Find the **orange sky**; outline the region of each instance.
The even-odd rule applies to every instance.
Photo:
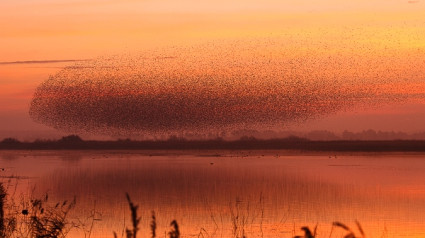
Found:
[[[266,0],[204,1],[186,0],[182,1],[168,0],[126,0],[122,1],[104,0],[80,1],[35,0],[17,1],[0,1],[0,62],[6,62],[36,60],[89,59],[107,55],[141,52],[152,49],[160,50],[169,47],[208,44],[230,40],[251,42],[263,39],[282,39],[289,44],[283,49],[276,49],[276,56],[280,51],[298,56],[308,54],[319,59],[324,56],[341,57],[346,64],[351,57],[362,60],[349,75],[369,75],[378,70],[382,72],[391,71],[392,78],[396,74],[408,78],[415,83],[399,89],[401,93],[419,94],[418,99],[415,103],[366,111],[349,112],[312,122],[310,127],[338,130],[351,129],[355,130],[372,129],[415,131],[425,131],[424,119],[425,109],[421,95],[425,88],[424,72],[425,58],[425,1],[369,0],[346,1],[334,0]],[[32,94],[40,83],[69,63],[42,63],[38,64],[0,64],[0,130],[42,130],[46,127],[32,123],[27,113]],[[372,123],[374,118],[387,118],[386,123]]]

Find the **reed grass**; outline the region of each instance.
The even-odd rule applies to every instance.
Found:
[[[4,208],[6,197],[6,192],[2,184],[0,186],[0,237],[4,237],[6,236],[5,232],[4,215]]]
[[[28,203],[22,202],[22,209],[18,208],[12,199],[10,206],[7,206],[7,193],[3,183],[0,183],[0,237],[5,238],[13,238],[17,237],[22,238],[65,238],[70,230],[73,226],[68,220],[68,214],[76,206],[76,201],[75,197],[71,202],[66,201],[58,203],[54,206],[47,205],[48,197],[47,193],[42,199],[31,199]],[[6,215],[5,208],[15,209],[12,212],[10,209]]]
[[[169,234],[169,238],[178,238],[180,237],[180,233],[178,224],[176,220],[173,220],[170,224],[170,225],[172,228],[172,230],[167,234]]]
[[[126,228],[126,238],[136,238],[137,234],[140,229],[139,225],[141,220],[141,218],[137,215],[138,205],[135,205],[132,201],[128,193],[126,193],[127,202],[128,202],[131,214],[131,216],[132,228],[130,229]],[[168,233],[169,238],[180,238],[180,233],[179,226],[176,220],[174,220],[170,223],[171,229]],[[151,236],[153,238],[157,237],[156,236],[156,231],[157,227],[156,218],[154,211],[152,211],[150,226]],[[118,238],[117,232],[113,231],[114,238]]]
[[[76,202],[75,197],[71,202],[65,201],[61,203],[57,203],[53,208],[45,209],[45,205],[48,201],[48,194],[42,199],[35,199],[31,201],[31,210],[29,226],[31,236],[38,238],[40,237],[47,238],[66,237],[68,230],[65,228],[67,224],[67,217],[71,209],[75,208]]]
[[[71,202],[65,201],[54,206],[49,206],[47,193],[42,199],[31,199],[27,207],[18,212],[8,212],[6,215],[7,193],[3,183],[0,183],[0,238],[60,238],[65,238],[72,227],[74,227],[68,219],[68,214],[76,205],[76,201],[75,197]],[[231,220],[233,225],[233,236],[236,238],[247,238],[245,231],[245,226],[247,225],[248,217],[240,211],[239,203],[236,203],[235,209],[230,209]],[[131,228],[125,228],[126,238],[136,238],[140,230],[140,224],[141,218],[138,214],[138,210],[139,206],[133,203],[128,193],[125,193],[131,214]],[[334,228],[343,229],[346,233],[342,238],[366,238],[365,232],[359,222],[355,221],[358,235],[348,226],[340,222],[333,222],[330,237]],[[296,235],[292,238],[317,238],[317,224],[312,231],[307,225],[300,228],[304,235]],[[170,224],[170,230],[165,233],[170,238],[181,238],[180,228],[177,221],[173,220]],[[155,213],[153,210],[151,214],[150,231],[150,237],[157,238],[157,222]],[[204,234],[209,234],[202,228],[198,236],[204,237]],[[262,220],[260,226],[261,238],[263,235]],[[117,232],[113,232],[114,238],[118,238]],[[261,220],[264,216],[264,212],[262,209]],[[18,214],[22,217],[13,216],[13,214]],[[22,222],[21,223],[18,230],[18,221]],[[90,230],[94,227],[92,222]],[[247,206],[247,211],[249,210],[249,206]]]
[[[333,226],[341,228],[347,232],[347,234],[343,237],[346,238],[365,238],[365,234],[359,222],[356,220],[355,222],[358,230],[361,235],[362,236],[357,236],[356,237],[355,232],[353,232],[351,228],[344,224],[340,222],[335,222],[334,221]]]
[[[245,226],[247,222],[248,218],[244,214],[240,213],[240,202],[237,201],[234,211],[231,206],[230,212],[233,229],[232,231],[233,237],[238,238],[247,238],[245,231]],[[128,201],[131,213],[131,217],[133,228],[132,230],[126,228],[126,232],[127,238],[136,238],[137,231],[141,230],[139,229],[140,218],[137,214],[138,206],[131,201],[130,196],[126,192],[127,201]],[[351,228],[344,224],[340,222],[332,222],[332,230],[329,236],[330,238],[332,236],[332,232],[334,227],[343,229],[347,232],[342,238],[366,238],[365,233],[360,223],[356,220],[355,222],[358,230],[361,236],[356,236],[355,232]],[[318,225],[317,223],[313,230],[306,226],[301,227],[301,230],[305,233],[301,236],[297,235],[292,238],[317,238],[317,231]],[[180,238],[181,234],[180,233],[179,226],[176,220],[174,220],[170,223],[171,229],[168,233],[168,238]],[[156,221],[156,217],[154,211],[152,211],[150,227],[151,233],[151,237],[154,238],[156,237],[156,230],[157,226]],[[200,232],[197,237],[204,237],[204,233],[208,234],[205,229],[201,228]],[[262,222],[261,220],[260,226],[261,238],[263,235]],[[264,208],[262,208],[261,215],[262,220],[264,216]],[[118,238],[117,234],[114,231],[114,238]],[[247,211],[249,211],[249,205],[247,205]],[[260,198],[260,202],[262,202],[262,198]]]
[[[156,212],[152,211],[152,215],[151,217],[152,219],[150,225],[152,238],[155,238],[156,236],[156,230],[157,226],[156,221],[155,213]]]
[[[133,230],[127,229],[126,230],[126,234],[127,238],[137,238],[137,233],[139,229],[139,224],[141,219],[137,214],[138,205],[134,205],[134,203],[132,202],[128,193],[126,193],[126,197],[129,204],[130,209],[131,213],[132,229]]]
[[[301,229],[304,233],[304,236],[294,236],[294,238],[314,238],[316,237],[317,229],[317,224],[312,232],[309,227],[305,226],[301,227]]]

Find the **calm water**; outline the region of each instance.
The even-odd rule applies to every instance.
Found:
[[[77,197],[77,205],[70,215],[69,221],[80,224],[80,228],[72,229],[69,237],[88,237],[94,210],[96,215],[90,237],[111,237],[114,230],[121,236],[124,226],[130,226],[129,211],[125,193],[129,193],[134,203],[139,204],[139,213],[142,218],[140,237],[149,237],[150,211],[155,210],[158,226],[158,237],[163,237],[170,229],[169,224],[174,218],[178,221],[183,237],[205,237],[232,237],[233,223],[237,223],[237,231],[240,235],[243,231],[247,237],[291,237],[296,234],[301,236],[300,227],[306,225],[313,227],[318,224],[319,237],[341,237],[344,232],[336,228],[332,231],[332,221],[341,221],[356,230],[355,219],[360,222],[368,237],[425,237],[425,154],[338,154],[336,158],[330,154],[305,154],[283,151],[210,151],[134,152],[70,151],[46,152],[0,151],[0,164],[5,170],[0,172],[4,184],[13,185],[8,188],[16,201],[48,194],[51,204]]]

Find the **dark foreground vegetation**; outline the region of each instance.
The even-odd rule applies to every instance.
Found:
[[[425,152],[425,140],[398,140],[390,141],[386,140],[380,141],[354,141],[350,140],[322,141],[312,141],[307,139],[296,137],[290,137],[279,139],[274,139],[262,140],[251,137],[244,137],[238,140],[228,141],[219,138],[212,140],[188,140],[174,137],[167,140],[150,140],[138,141],[132,140],[100,141],[87,141],[83,140],[78,136],[72,135],[60,138],[59,140],[37,140],[33,142],[22,142],[12,138],[7,138],[0,142],[0,150],[100,150],[188,150],[192,149],[223,150],[290,150],[315,151],[335,151],[348,152],[352,151],[367,152]]]
[[[71,202],[65,201],[52,206],[48,202],[48,195],[40,199],[30,199],[27,203],[15,204],[14,198],[8,200],[7,193],[2,183],[0,183],[0,238],[13,238],[17,237],[24,238],[63,238],[67,237],[71,229],[84,229],[86,224],[76,224],[69,221],[68,214],[76,205],[75,197]],[[140,229],[139,224],[141,219],[138,215],[138,205],[134,204],[129,195],[130,194],[126,194],[131,216],[130,218],[131,222],[130,227],[125,228],[125,233],[121,237],[131,238],[144,237],[148,237],[157,238],[157,233],[156,231],[157,227],[155,213],[152,211],[150,226],[150,234],[138,234]],[[344,238],[364,238],[365,234],[359,222],[356,221],[357,228],[359,236],[349,227],[342,223],[338,222],[333,222],[330,237],[334,228],[343,229],[345,232]],[[239,216],[232,213],[233,232],[232,237],[237,238],[248,238],[245,234],[243,223],[238,222]],[[313,230],[306,226],[300,228],[300,233],[305,233],[302,235],[297,235],[292,238],[313,238],[317,237],[317,224]],[[180,238],[181,235],[178,222],[173,220],[167,233],[167,238]],[[86,237],[90,237],[93,223],[91,223],[89,230],[84,231]],[[111,237],[118,238],[117,232],[111,230]],[[201,230],[198,237],[205,237]]]

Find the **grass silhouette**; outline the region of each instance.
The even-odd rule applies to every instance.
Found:
[[[49,198],[47,194],[41,199],[32,199],[27,203],[22,204],[23,207],[20,209],[15,205],[13,200],[11,201],[11,205],[7,207],[7,194],[3,183],[0,183],[0,237],[15,238],[13,237],[32,238],[62,238],[66,237],[72,226],[68,221],[68,214],[76,206],[76,201],[75,197],[71,202],[65,201],[54,206],[51,206],[47,204]],[[11,208],[7,212],[7,217],[5,208]]]
[[[135,205],[132,201],[128,193],[126,193],[127,202],[128,202],[131,214],[131,216],[132,228],[130,229],[126,228],[126,238],[135,238],[137,237],[137,233],[140,229],[139,225],[140,223],[141,218],[139,217],[137,213],[138,209],[138,205]],[[176,220],[173,220],[170,224],[171,228],[172,227],[171,231],[168,232],[169,238],[180,238],[180,233],[179,226]],[[151,233],[151,237],[154,238],[156,237],[156,227],[157,229],[156,217],[154,211],[152,211],[150,227]],[[116,238],[118,237],[116,232],[113,232],[114,237]]]
[[[68,214],[76,205],[76,201],[75,197],[71,202],[65,201],[52,206],[48,205],[48,197],[47,193],[42,199],[32,199],[19,211],[16,210],[16,206],[10,206],[11,209],[15,208],[15,211],[7,211],[7,193],[3,183],[0,183],[0,237],[15,238],[66,238],[71,228],[79,228],[71,223],[68,219]],[[138,206],[131,200],[130,195],[126,192],[126,197],[131,214],[131,228],[125,228],[125,238],[136,238],[140,230],[140,224],[141,218],[138,214]],[[235,209],[230,211],[233,232],[233,237],[238,238],[247,238],[245,231],[245,227],[249,218],[240,212],[237,205]],[[356,224],[359,236],[348,226],[340,222],[333,222],[330,237],[332,236],[333,227],[344,230],[346,233],[342,238],[366,238],[365,232],[360,224],[357,220]],[[317,224],[313,230],[306,226],[300,227],[304,235],[296,235],[292,238],[317,238]],[[170,229],[167,234],[169,238],[181,238],[180,228],[176,220],[172,220],[170,224]],[[151,215],[150,230],[150,237],[156,238],[157,221],[153,210]],[[113,232],[114,237],[118,238],[117,232]],[[262,228],[261,229],[261,237],[263,237]],[[204,236],[201,231],[200,235]]]
[[[72,200],[71,202],[65,201],[62,203],[57,203],[54,208],[46,209],[44,205],[48,200],[47,194],[44,199],[35,199],[31,201],[32,211],[30,215],[29,230],[32,237],[54,238],[59,237],[66,237],[67,232],[65,228],[67,224],[67,216],[71,209],[75,207],[76,203],[76,199]]]
[[[155,213],[156,212],[152,211],[152,215],[151,217],[152,219],[150,224],[151,232],[152,236],[150,237],[155,238],[156,236],[156,230],[157,226],[156,221]]]

